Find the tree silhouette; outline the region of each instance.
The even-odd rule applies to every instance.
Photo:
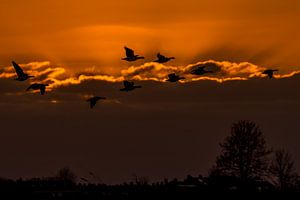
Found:
[[[286,191],[295,189],[299,177],[296,171],[296,170],[292,156],[289,152],[283,149],[275,151],[275,155],[270,167],[270,174],[271,172],[273,182],[277,187],[279,191]]]
[[[222,148],[221,155],[218,156],[216,160],[216,165],[213,169],[223,176],[229,176],[234,177],[243,182],[248,182],[252,181],[261,180],[267,174],[268,170],[268,160],[267,156],[272,152],[266,148],[266,143],[265,138],[262,133],[259,127],[254,122],[248,121],[240,121],[232,125],[231,131],[231,135],[226,138],[224,142],[220,144],[221,148]]]
[[[61,169],[57,172],[56,178],[59,180],[71,183],[76,183],[77,177],[76,175],[70,168],[66,167]]]

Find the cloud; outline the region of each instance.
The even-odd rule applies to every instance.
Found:
[[[145,63],[139,66],[132,66],[126,69],[121,70],[119,74],[102,74],[94,69],[87,69],[80,73],[74,74],[69,73],[63,66],[52,66],[50,62],[47,61],[43,62],[33,62],[26,64],[19,64],[28,74],[35,76],[30,82],[40,82],[49,84],[49,90],[70,85],[78,85],[85,81],[94,80],[110,82],[120,82],[124,80],[155,81],[164,82],[169,73],[175,73],[186,77],[183,83],[187,82],[207,80],[214,81],[221,83],[226,81],[241,80],[247,80],[255,78],[262,78],[267,76],[261,73],[267,68],[258,66],[248,62],[242,62],[238,63],[226,61],[221,61],[207,60],[209,61],[198,62],[194,64],[190,64],[185,66],[173,66],[151,62]],[[191,70],[203,66],[208,70],[214,71],[214,73],[209,75],[197,76],[190,74]],[[16,76],[13,67],[9,66],[4,68],[0,71],[0,78],[11,78]],[[274,75],[275,78],[288,78],[300,73],[300,71],[293,71],[286,74],[281,74],[280,73]]]

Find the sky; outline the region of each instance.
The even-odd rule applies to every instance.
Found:
[[[134,174],[156,180],[175,177],[181,178],[188,174],[205,174],[214,163],[216,155],[220,152],[219,143],[229,134],[232,123],[244,119],[252,120],[260,125],[270,147],[288,149],[294,156],[296,162],[300,162],[300,150],[298,146],[300,97],[298,90],[300,82],[299,68],[300,64],[298,53],[300,49],[300,2],[295,0],[276,1],[264,0],[187,0],[183,2],[170,0],[135,0],[121,1],[77,0],[45,1],[29,0],[22,2],[15,0],[0,0],[0,97],[0,157],[2,161],[0,167],[0,176],[9,178],[43,176],[53,175],[59,168],[69,166],[80,176],[92,179],[87,172],[92,171],[105,182],[114,183],[130,180]],[[13,80],[16,76],[11,63],[12,59],[20,64],[24,71],[36,77],[22,83]],[[127,46],[146,59],[130,63],[122,60],[125,55],[123,46]],[[29,84],[36,82],[50,84],[45,95],[25,91]],[[123,80],[133,80],[143,88],[127,93],[119,92]],[[189,71],[198,66],[205,66],[216,73],[198,77],[191,75]],[[100,102],[91,110],[85,100],[93,95],[106,96],[107,100]],[[166,75],[174,72],[187,78],[178,83],[165,83]],[[176,59],[164,64],[153,63],[158,52]],[[261,72],[269,68],[278,69],[274,79],[267,79]]]

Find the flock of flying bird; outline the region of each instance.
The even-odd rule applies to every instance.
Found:
[[[16,62],[12,61],[12,63],[17,75],[17,79],[16,77],[15,80],[20,81],[25,81],[30,78],[33,78],[34,76],[29,75],[25,73],[22,69]],[[144,59],[144,57],[142,56],[136,55],[133,50],[125,46],[124,48],[126,53],[126,57],[121,59],[130,62],[132,62],[140,59]],[[26,90],[26,91],[33,90],[40,90],[41,96],[45,93],[47,85],[49,84],[37,83],[32,83]],[[141,86],[137,86],[132,82],[126,80],[124,81],[123,82],[124,88],[120,89],[120,91],[131,91],[137,88],[141,88]],[[213,73],[213,71],[207,70],[206,71],[205,66],[198,66],[197,68],[192,70],[190,73],[193,75],[203,75],[207,73]],[[158,52],[157,57],[157,58],[158,59],[153,62],[161,63],[165,63],[173,59],[175,59],[175,57],[167,57],[159,53]],[[168,73],[168,78],[166,81],[172,82],[176,82],[180,80],[186,78],[175,74],[176,73],[170,73],[169,75]],[[106,99],[105,97],[95,96],[93,97],[86,100],[86,101],[90,103],[90,108],[92,108],[96,105],[97,101]],[[268,76],[269,78],[273,78],[273,73],[279,70],[270,69],[265,70],[261,73],[264,74]]]

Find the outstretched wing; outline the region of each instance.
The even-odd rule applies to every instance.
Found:
[[[131,49],[125,46],[124,48],[126,52],[126,56],[129,57],[134,57],[134,51]]]
[[[266,70],[262,72],[262,74],[266,74],[270,73],[270,70]]]
[[[94,97],[90,98],[85,101],[88,102],[92,101]]]
[[[273,72],[270,72],[268,75],[269,78],[273,78]]]
[[[174,73],[172,73],[168,75],[169,79],[172,79],[176,77],[176,74]]]
[[[262,74],[264,74],[268,75],[269,78],[272,78],[273,76],[273,70],[265,70],[265,72],[264,70]]]
[[[19,78],[20,77],[21,77],[25,75],[25,74],[19,65],[13,61],[12,62],[13,66]]]
[[[32,89],[33,84],[29,86],[26,90],[26,91],[30,91],[28,90]]]
[[[44,95],[46,87],[45,86],[41,86],[40,89],[41,96],[42,95]]]
[[[162,60],[166,59],[166,57],[159,53],[157,55],[158,60]]]
[[[92,108],[96,105],[97,101],[93,100],[91,101],[90,102],[90,108]]]
[[[125,88],[129,88],[133,86],[135,84],[133,82],[125,81],[123,83]]]
[[[89,181],[85,178],[81,177],[80,179],[85,182],[87,182]]]

